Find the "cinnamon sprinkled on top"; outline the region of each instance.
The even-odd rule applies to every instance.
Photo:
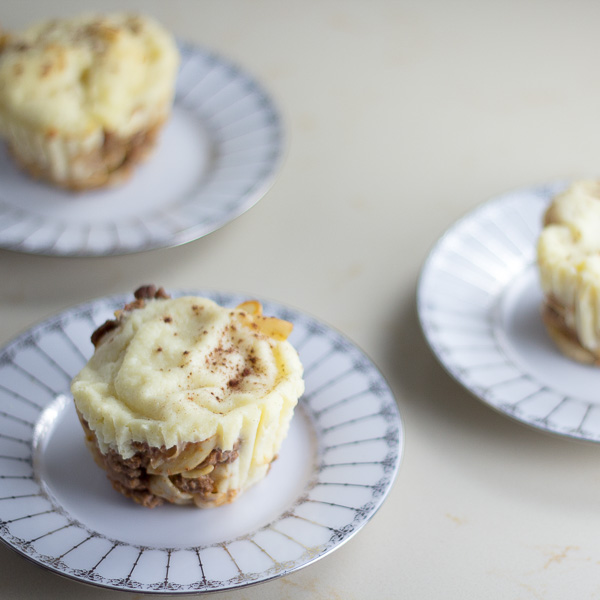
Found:
[[[125,418],[133,439],[145,439],[154,435],[158,446],[176,444],[178,439],[203,439],[214,434],[215,418],[240,410],[254,410],[274,394],[297,398],[302,388],[302,369],[296,353],[288,342],[279,340],[268,334],[279,335],[279,320],[246,311],[224,308],[207,299],[188,297],[173,299],[156,298],[154,290],[148,299],[143,292],[100,333],[95,355],[72,385],[79,409],[88,421],[96,416],[95,431],[104,430],[110,437],[110,427],[105,425]],[[100,377],[106,384],[101,398],[84,382]],[[127,438],[108,439],[107,443],[127,444]]]

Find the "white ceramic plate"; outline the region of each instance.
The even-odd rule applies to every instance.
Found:
[[[488,405],[524,423],[549,432],[596,442],[600,442],[600,370],[571,361],[560,353],[549,337],[541,321],[540,310],[543,298],[535,262],[536,243],[541,229],[543,213],[553,196],[564,188],[564,183],[515,191],[487,202],[453,225],[434,247],[423,268],[418,289],[418,311],[425,336],[434,352],[451,375]]]
[[[179,44],[182,58],[172,115],[161,134],[158,145],[150,159],[138,168],[128,182],[112,189],[75,193],[66,192],[31,179],[16,167],[4,146],[0,146],[0,248],[45,255],[68,256],[102,256],[128,253],[181,244],[201,237],[221,227],[253,206],[266,192],[272,183],[282,157],[282,127],[276,108],[264,90],[249,76],[225,60],[205,50],[186,44]]]
[[[169,505],[147,510],[116,493],[89,454],[68,391],[70,381],[91,354],[90,333],[130,298],[113,296],[75,307],[31,329],[0,350],[0,538],[9,546],[40,565],[80,581],[116,589],[152,593],[196,593],[240,587],[282,576],[316,561],[344,543],[366,524],[383,502],[398,471],[403,445],[403,431],[394,397],[377,369],[363,353],[339,334],[305,314],[263,301],[265,312],[294,322],[291,339],[305,367],[306,392],[301,400],[278,458],[267,477],[230,505],[206,510]],[[233,307],[248,297],[193,291]]]

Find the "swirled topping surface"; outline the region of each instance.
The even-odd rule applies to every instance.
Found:
[[[262,316],[260,304],[251,302],[234,309],[224,308],[207,299],[187,296],[175,299],[151,299],[144,302],[142,307],[124,311],[98,341],[94,355],[72,382],[72,391],[77,408],[96,434],[103,452],[110,446],[126,458],[132,454],[131,442],[147,442],[150,446],[167,448],[204,440],[217,435],[219,448],[230,449],[246,429],[257,426],[269,411],[281,410],[282,405],[294,406],[303,391],[302,366],[295,350],[286,339],[291,327],[286,321]]]
[[[0,131],[9,127],[11,122],[43,130],[50,135],[57,132],[63,135],[85,135],[100,129],[121,135],[129,135],[169,110],[179,58],[173,37],[154,20],[144,16],[125,14],[110,14],[102,16],[93,15],[45,22],[31,27],[22,32],[0,36]]]

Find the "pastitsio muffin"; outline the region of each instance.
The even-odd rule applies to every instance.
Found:
[[[287,433],[293,410],[304,390],[302,367],[297,353],[286,339],[292,328],[291,323],[272,317],[263,317],[261,304],[252,300],[232,309],[223,307],[208,299],[188,296],[172,299],[160,288],[145,286],[136,291],[135,300],[94,332],[92,339],[96,350],[89,362],[73,380],[71,389],[88,445],[96,461],[106,472],[116,490],[145,506],[152,507],[165,502],[210,507],[228,503],[266,475]]]
[[[545,295],[542,315],[544,323],[550,335],[561,351],[570,358],[586,364],[600,364],[600,181],[582,180],[574,183],[564,192],[555,197],[544,216],[544,227],[538,241],[537,256],[542,288]]]
[[[145,157],[153,147],[159,131],[170,112],[179,57],[174,38],[152,19],[142,15],[119,14],[93,15],[47,21],[20,32],[0,34],[0,134],[6,141],[15,160],[32,175],[66,188],[81,190],[116,183],[130,174],[132,167]]]

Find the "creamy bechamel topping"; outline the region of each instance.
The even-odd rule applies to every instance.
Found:
[[[293,410],[304,389],[302,366],[296,351],[280,332],[277,324],[285,321],[262,316],[253,309],[259,303],[248,303],[234,309],[225,308],[207,299],[187,296],[174,299],[150,299],[140,308],[127,310],[118,317],[114,328],[103,334],[92,358],[72,382],[72,391],[77,409],[96,436],[101,451],[116,450],[125,460],[135,453],[132,443],[139,442],[158,448],[180,447],[186,443],[212,439],[211,446],[227,451],[240,444],[240,461],[267,468],[286,434]]]
[[[124,137],[157,120],[157,108],[167,114],[170,106],[179,57],[174,40],[158,23],[147,17],[124,14],[112,14],[103,16],[92,15],[52,21],[33,26],[20,33],[0,36],[0,132],[12,131],[15,126],[31,127],[48,134],[57,133],[80,137],[104,130]]]
[[[571,185],[566,191],[555,198],[546,213],[544,227],[538,242],[537,253],[542,289],[551,303],[558,307],[567,327],[574,332],[581,346],[596,354],[600,346],[600,181],[582,180]]]

